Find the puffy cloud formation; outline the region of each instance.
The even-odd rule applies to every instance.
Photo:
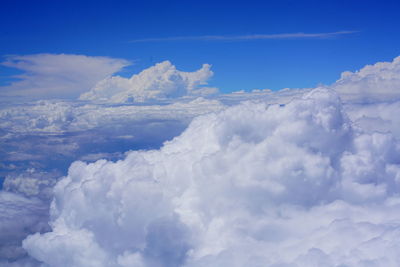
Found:
[[[266,90],[242,91],[206,99],[198,96],[212,89],[201,86],[199,75],[194,75],[190,87],[178,70],[179,80],[167,70],[162,76],[152,66],[154,73],[148,76],[149,89],[164,88],[173,90],[141,99],[147,104],[124,103],[136,99],[132,97],[110,100],[115,96],[110,85],[110,97],[101,97],[88,101],[41,100],[23,105],[4,103],[0,109],[0,176],[4,182],[0,197],[0,266],[40,266],[39,262],[29,257],[20,243],[28,235],[37,232],[45,235],[35,235],[25,241],[30,254],[52,266],[183,266],[335,266],[340,263],[349,266],[397,266],[398,260],[395,255],[398,205],[398,141],[400,137],[399,119],[395,116],[400,110],[400,101],[396,101],[398,58],[391,62],[378,63],[346,76],[328,88],[336,89],[343,101],[342,106],[334,93],[320,89],[311,93],[311,89],[287,89],[276,92]],[[68,176],[59,183],[52,209],[52,232],[48,233],[48,210],[54,184],[72,162],[78,159],[96,163],[73,163]],[[46,80],[58,80],[62,75],[53,67],[31,73],[28,78],[43,76]],[[216,113],[197,118],[182,135],[158,150],[149,151],[125,152],[134,149],[158,149],[164,141],[181,134],[193,117],[211,112]],[[50,250],[57,254],[62,246],[68,249],[63,264],[49,257]],[[48,239],[53,236],[58,243],[54,246]],[[46,64],[38,63],[31,68],[39,69]],[[323,122],[336,117],[336,124]],[[252,101],[235,106],[244,100]],[[329,125],[322,131],[321,124]]]
[[[0,159],[0,177],[6,177],[11,173],[16,176],[28,169],[42,170],[53,173],[65,173],[70,163],[80,158],[91,161],[102,158],[115,160],[122,157],[125,151],[133,149],[144,149],[159,148],[165,140],[169,140],[181,133],[187,126],[192,118],[199,115],[223,109],[224,105],[216,100],[207,100],[202,97],[197,99],[161,105],[114,105],[90,104],[61,101],[37,101],[29,105],[6,107],[0,109]],[[55,168],[59,172],[52,172]]]
[[[332,87],[339,92],[342,98],[349,101],[364,102],[371,102],[391,100],[400,98],[400,57],[396,57],[392,62],[379,62],[373,65],[368,65],[353,73],[348,71],[342,73],[341,78],[332,85]]]
[[[101,159],[117,160],[124,157],[124,152],[134,149],[144,149],[159,148],[165,140],[169,140],[178,135],[182,132],[194,116],[220,110],[225,107],[218,100],[196,99],[186,99],[179,102],[169,104],[135,105],[108,105],[67,101],[43,100],[30,103],[26,105],[20,105],[0,106],[0,183],[4,179],[2,191],[7,193],[8,199],[0,198],[1,211],[4,216],[0,223],[4,231],[0,231],[0,266],[38,266],[37,262],[33,261],[26,256],[26,252],[21,246],[21,241],[28,235],[38,231],[38,225],[48,226],[48,212],[52,196],[52,189],[58,178],[66,174],[67,169],[72,162],[79,159],[91,162]],[[19,205],[21,199],[28,203],[26,209]],[[34,211],[40,209],[42,216],[35,215]],[[29,205],[34,205],[33,213],[29,212]]]
[[[23,246],[32,257],[51,266],[368,266],[397,266],[399,261],[400,205],[399,189],[400,177],[400,147],[397,139],[388,133],[366,131],[354,126],[345,113],[339,98],[334,91],[318,88],[284,105],[250,101],[231,107],[219,112],[197,117],[181,135],[168,142],[159,150],[137,151],[129,152],[125,159],[114,162],[103,160],[88,164],[80,161],[74,162],[69,169],[68,175],[58,182],[54,189],[54,199],[51,206],[51,232],[33,234],[23,241]]]
[[[134,75],[130,78],[125,78],[118,76],[109,77],[101,81],[92,89],[88,92],[81,95],[79,99],[86,100],[103,101],[116,103],[135,102],[143,102],[149,100],[156,99],[175,98],[187,95],[202,95],[216,92],[216,88],[201,87],[199,86],[207,84],[207,80],[214,74],[210,69],[211,65],[204,64],[201,69],[194,72],[186,72],[178,71],[175,66],[168,61],[164,61],[144,70],[138,74]]]
[[[0,93],[3,97],[10,96],[22,97],[26,99],[70,98],[75,98],[95,85],[99,81],[115,73],[125,66],[130,64],[127,60],[104,57],[93,57],[81,55],[59,54],[34,54],[36,55],[10,56],[1,64],[5,66],[22,70],[23,74],[13,76],[19,80],[15,81],[9,85],[0,87]]]

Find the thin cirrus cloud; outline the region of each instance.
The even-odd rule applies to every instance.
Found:
[[[156,42],[173,41],[245,41],[256,40],[289,39],[315,39],[332,38],[356,33],[359,31],[335,31],[337,32],[315,33],[305,33],[301,32],[295,33],[264,34],[237,35],[232,36],[226,35],[215,35],[193,36],[179,36],[175,37],[153,38],[137,39],[129,41],[132,43]]]

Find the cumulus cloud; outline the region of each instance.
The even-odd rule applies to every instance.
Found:
[[[88,159],[102,156],[109,159],[117,159],[122,152],[133,149],[158,148],[165,141],[181,133],[193,117],[223,109],[224,105],[220,101],[197,98],[169,104],[157,105],[121,105],[93,104],[47,100],[42,100],[25,105],[0,108],[0,141],[2,145],[0,149],[0,154],[4,168],[0,173],[13,172],[31,168],[51,170],[51,168],[66,169],[70,163],[80,157]]]
[[[283,105],[250,101],[213,113],[195,118],[183,133],[157,150],[129,152],[124,159],[115,162],[100,160],[94,163],[74,162],[69,169],[68,175],[58,182],[54,189],[54,198],[51,208],[51,232],[33,234],[24,240],[23,246],[32,257],[51,266],[340,266],[396,266],[399,261],[398,255],[399,221],[400,145],[390,133],[367,132],[355,126],[345,113],[340,99],[333,90],[318,88]]]
[[[224,107],[218,100],[196,99],[185,99],[179,102],[167,104],[137,105],[112,105],[81,102],[50,100],[42,100],[23,105],[9,105],[0,107],[0,177],[4,179],[1,192],[8,192],[9,199],[0,198],[0,203],[3,215],[7,218],[1,221],[4,231],[0,236],[0,266],[39,266],[38,262],[28,257],[25,251],[21,246],[21,241],[28,235],[38,231],[38,225],[48,226],[48,215],[53,186],[60,177],[66,174],[67,167],[75,160],[80,158],[87,161],[95,161],[99,159],[117,160],[124,157],[124,152],[133,149],[144,149],[159,148],[163,142],[181,133],[194,116],[220,110]],[[26,211],[19,203],[21,199],[29,203],[34,203],[35,207],[42,211],[41,216]],[[121,257],[121,262],[131,262],[131,257],[127,254],[125,258]],[[19,226],[12,226],[17,225],[16,221],[21,221]],[[50,229],[43,227],[42,232]]]
[[[0,175],[5,178],[0,197],[2,234],[0,238],[0,266],[40,266],[40,261],[53,266],[380,266],[398,266],[398,240],[400,163],[399,158],[400,122],[395,115],[400,111],[400,101],[396,100],[398,58],[392,62],[385,62],[366,67],[357,72],[343,75],[338,82],[325,88],[272,91],[267,90],[241,91],[229,94],[206,96],[212,89],[205,86],[212,73],[208,64],[194,72],[179,72],[170,62],[163,62],[127,79],[110,75],[80,97],[86,101],[41,100],[22,105],[5,105],[0,108]],[[55,187],[50,220],[48,214],[54,184],[65,174]],[[78,159],[90,162],[75,161],[66,173],[67,166]]]
[[[342,98],[348,101],[361,102],[392,101],[400,98],[400,57],[396,57],[392,62],[379,62],[373,65],[368,65],[355,72],[346,71],[341,74],[341,78],[332,85],[332,88],[339,92]]]
[[[0,108],[0,175],[3,179],[1,192],[7,192],[15,197],[7,200],[0,198],[0,205],[3,213],[8,219],[1,221],[5,229],[14,229],[12,234],[3,233],[4,238],[0,246],[0,266],[38,266],[37,262],[30,260],[20,242],[29,234],[36,232],[37,225],[48,225],[48,216],[37,216],[22,209],[19,213],[20,206],[18,202],[20,198],[28,202],[32,202],[45,213],[49,208],[53,186],[60,177],[66,174],[67,167],[75,160],[80,159],[92,162],[100,159],[117,160],[123,158],[126,151],[136,149],[150,149],[159,148],[163,142],[181,133],[193,117],[210,112],[220,110],[225,107],[218,101],[199,98],[170,104],[144,106],[140,105],[110,105],[81,103],[66,101],[44,100],[32,102],[27,105],[14,105]],[[21,220],[21,226],[13,228],[14,223]],[[128,256],[120,261],[126,262],[130,257]]]
[[[400,138],[400,121],[399,116],[395,116],[400,110],[400,57],[395,57],[392,62],[379,62],[375,64],[366,66],[357,71],[353,72],[346,71],[342,73],[341,78],[329,87],[337,91],[343,101],[346,112],[350,117],[356,127],[362,128],[363,130],[371,133],[376,132],[393,134],[396,138]]]
[[[200,95],[204,94],[215,93],[216,88],[202,87],[200,86],[207,84],[207,80],[214,74],[210,69],[211,65],[204,64],[201,69],[194,72],[186,72],[178,71],[175,66],[168,61],[164,61],[155,65],[128,79],[119,76],[115,76],[102,80],[90,91],[81,95],[79,99],[86,100],[90,100],[114,102],[118,103],[131,102],[142,102],[148,100],[156,99],[175,98],[187,95]]]
[[[18,97],[22,97],[26,99],[61,98],[76,98],[82,93],[90,89],[99,81],[115,73],[125,66],[130,64],[127,60],[104,57],[94,57],[81,55],[61,54],[34,54],[36,55],[8,56],[1,64],[5,66],[18,69],[24,72],[13,77],[19,79],[13,82],[9,85],[0,87],[0,92],[3,97],[11,96]]]

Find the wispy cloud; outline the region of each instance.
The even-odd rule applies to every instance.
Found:
[[[237,35],[233,36],[223,35],[216,35],[194,36],[181,36],[175,37],[153,38],[139,39],[131,40],[130,43],[151,42],[178,41],[237,41],[256,40],[279,39],[316,39],[331,38],[355,33],[358,31],[336,31],[338,32],[316,33],[301,33],[303,32],[295,33],[266,34]]]
[[[24,73],[11,77],[18,79],[5,86],[0,86],[0,98],[5,97],[28,98],[29,99],[52,98],[75,98],[92,87],[99,81],[117,72],[131,63],[122,59],[103,57],[94,57],[82,55],[64,54],[36,54],[32,55],[18,55],[8,56],[0,64],[4,66],[17,69]]]

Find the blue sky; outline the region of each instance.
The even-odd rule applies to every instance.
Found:
[[[356,70],[365,65],[381,61],[389,61],[400,54],[400,21],[397,16],[400,4],[395,1],[249,1],[225,2],[203,1],[194,3],[189,1],[35,1],[3,0],[0,12],[0,55],[24,55],[42,53],[60,53],[123,58],[135,63],[120,74],[128,76],[161,61],[169,60],[181,70],[192,71],[199,68],[204,63],[210,63],[215,74],[209,84],[225,92],[267,88],[274,89],[316,86],[319,83],[329,84],[338,79],[341,72],[347,70]],[[252,40],[164,40],[144,42],[131,42],[139,39],[208,36],[237,36],[261,34],[312,33],[330,33],[339,31],[355,31],[354,33],[339,35],[329,38],[300,38]],[[16,71],[5,67],[1,67],[0,82],[4,85]]]

